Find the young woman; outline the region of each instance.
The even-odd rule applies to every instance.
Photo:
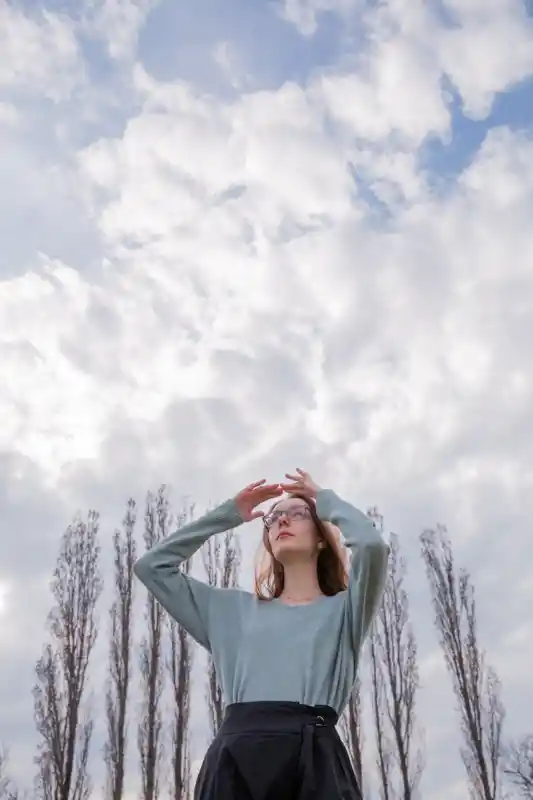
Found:
[[[223,723],[204,760],[195,789],[195,800],[357,800],[361,795],[345,749],[334,726],[347,703],[354,684],[362,643],[381,599],[387,570],[388,549],[369,518],[329,490],[320,488],[307,473],[299,469],[282,484],[253,483],[202,518],[184,526],[137,560],[135,573],[175,620],[212,654],[226,707]],[[268,562],[256,578],[256,591],[213,588],[184,574],[179,567],[212,535],[263,517],[262,545]],[[349,566],[338,534],[339,528],[352,555]],[[273,499],[277,499],[266,514],[256,507]]]

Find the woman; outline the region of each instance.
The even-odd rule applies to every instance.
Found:
[[[369,518],[329,490],[321,489],[305,471],[298,469],[295,475],[287,474],[288,482],[280,484],[253,483],[202,518],[184,526],[139,559],[134,568],[138,577],[166,609],[213,657],[226,708],[223,723],[204,760],[195,789],[195,800],[357,800],[361,795],[345,749],[334,726],[347,703],[354,684],[362,643],[381,599],[386,574],[388,549]],[[256,578],[256,594],[237,589],[212,588],[184,574],[178,567],[212,535],[263,517],[263,545],[270,563]],[[352,553],[348,576],[338,529]],[[256,506],[278,498],[266,514]]]

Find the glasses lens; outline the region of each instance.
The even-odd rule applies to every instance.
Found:
[[[264,519],[265,524],[268,529],[279,521],[281,517],[285,515],[290,520],[301,520],[306,518],[311,515],[307,506],[294,506],[287,509],[275,510]]]

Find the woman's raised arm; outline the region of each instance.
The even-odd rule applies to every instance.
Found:
[[[217,590],[183,573],[179,566],[187,560],[213,535],[237,527],[243,523],[263,516],[263,511],[254,511],[258,505],[280,494],[282,490],[278,485],[266,484],[264,480],[249,485],[235,497],[226,501],[200,518],[181,527],[167,538],[157,544],[137,560],[134,566],[134,572],[139,579],[173,618],[202,646],[210,651],[209,620],[209,607]]]

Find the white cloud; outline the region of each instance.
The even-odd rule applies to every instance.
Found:
[[[185,82],[158,83],[138,64],[132,72],[134,113],[114,137],[105,129],[71,159],[61,151],[52,171],[37,170],[12,139],[6,138],[5,163],[18,159],[41,177],[31,190],[34,206],[45,214],[51,201],[46,185],[74,188],[71,216],[52,218],[50,252],[37,253],[0,281],[1,450],[2,520],[26,544],[0,557],[10,581],[10,678],[25,669],[31,686],[31,666],[43,622],[32,610],[45,607],[44,577],[50,570],[59,532],[71,509],[98,507],[113,525],[121,519],[126,498],[166,481],[202,504],[223,498],[247,480],[303,465],[360,505],[378,502],[389,525],[400,533],[412,566],[415,624],[423,633],[421,648],[429,751],[425,798],[465,793],[455,740],[457,728],[428,615],[428,599],[417,556],[416,534],[438,520],[448,524],[463,563],[471,567],[479,592],[483,638],[505,681],[509,717],[522,726],[531,688],[524,665],[532,663],[523,610],[531,605],[533,586],[523,555],[532,508],[531,440],[532,374],[527,343],[531,340],[533,148],[530,138],[503,127],[489,132],[465,171],[436,194],[419,163],[420,148],[429,136],[451,136],[448,99],[442,90],[442,37],[421,5],[387,4],[369,22],[373,35],[364,64],[317,76],[304,87],[289,82],[274,91],[249,92],[231,101],[201,94]],[[29,700],[0,685],[7,720],[17,721],[16,750],[21,773],[28,763]],[[526,68],[523,59],[513,71],[480,50],[490,69],[463,93],[473,106]],[[82,242],[66,258],[55,255],[83,212],[104,256],[97,269],[89,266]],[[21,240],[27,212],[0,188],[0,197]],[[247,561],[257,541],[257,530],[240,534]],[[373,192],[386,213],[379,215],[364,191]],[[133,38],[125,38],[121,58],[134,52]],[[444,724],[427,709],[448,710]],[[487,18],[496,43],[495,8]],[[31,641],[19,635],[31,624]]]
[[[367,73],[332,74],[324,77],[320,83],[320,90],[325,105],[335,123],[345,127],[347,136],[373,142],[378,142],[396,137],[415,148],[429,135],[443,136],[449,132],[450,119],[445,96],[441,93],[439,72],[435,65],[421,53],[401,41],[389,41],[381,44],[379,50],[369,62]]]
[[[327,10],[345,16],[348,11],[356,11],[353,24],[358,32],[364,31],[366,36],[357,53],[358,74],[336,83],[335,79],[326,81],[338,118],[354,122],[354,132],[367,138],[378,138],[396,131],[418,138],[430,133],[443,134],[447,131],[446,96],[440,88],[444,77],[450,81],[460,96],[464,112],[474,118],[485,118],[490,112],[495,95],[521,82],[533,72],[533,24],[524,0],[491,1],[486,3],[481,0],[443,0],[443,15],[438,14],[435,6],[415,0],[386,0],[382,3],[365,5],[353,0],[286,0],[283,10],[284,18],[295,25],[304,36],[316,32],[318,12]]]
[[[361,0],[279,0],[278,8],[281,17],[295,26],[302,35],[307,36],[311,36],[316,32],[320,14],[327,12],[335,12],[341,14],[345,14],[361,6]]]
[[[10,590],[9,585],[3,582],[0,585],[0,615],[5,615],[7,608],[7,600]]]
[[[252,79],[245,68],[243,61],[235,44],[228,41],[220,41],[215,47],[213,53],[213,58],[215,62],[227,77],[231,84],[235,89],[242,90],[250,84]]]
[[[0,62],[0,86],[22,89],[57,101],[69,95],[74,87],[83,77],[83,70],[78,43],[75,36],[72,23],[68,17],[47,11],[35,12],[30,16],[6,0],[0,0],[0,51],[2,55]]]
[[[2,412],[5,416],[1,442],[4,449],[14,448],[43,467],[67,461],[74,457],[94,455],[96,444],[94,433],[99,418],[98,407],[103,405],[97,389],[63,352],[63,347],[77,336],[74,329],[83,324],[88,302],[88,290],[75,271],[62,265],[44,260],[43,269],[29,272],[21,278],[2,282],[0,286],[2,371],[3,377]],[[59,386],[63,387],[59,404],[57,392]]]
[[[159,0],[84,0],[82,8],[82,26],[85,31],[102,39],[106,42],[109,54],[114,60],[133,59],[136,54],[139,33],[150,12],[157,4]]]
[[[440,32],[439,39],[440,60],[443,70],[450,78],[461,95],[465,112],[474,117],[483,118],[489,113],[495,95],[527,77],[533,70],[533,22],[522,0],[507,0],[503,2],[493,2],[446,0],[445,5],[453,15],[456,27]]]
[[[19,120],[19,114],[16,107],[12,104],[0,102],[0,124],[12,127],[16,126]]]
[[[114,141],[96,143],[82,157],[82,170],[90,177],[96,175],[97,188],[113,194],[113,200],[101,210],[101,225],[104,234],[112,241],[130,236],[132,240],[157,244],[154,237],[176,232],[187,259],[195,257],[189,250],[186,231],[189,226],[206,226],[204,246],[216,248],[221,258],[220,242],[230,240],[243,252],[232,268],[236,270],[249,251],[246,228],[259,238],[273,236],[285,217],[292,224],[307,224],[320,217],[349,214],[352,184],[343,155],[326,136],[320,114],[309,97],[296,85],[288,84],[278,91],[246,95],[233,106],[225,106],[214,100],[195,96],[183,85],[158,87],[138,72],[138,85],[148,88],[144,114],[130,122],[121,147]],[[216,278],[223,282],[232,279],[221,269]]]

